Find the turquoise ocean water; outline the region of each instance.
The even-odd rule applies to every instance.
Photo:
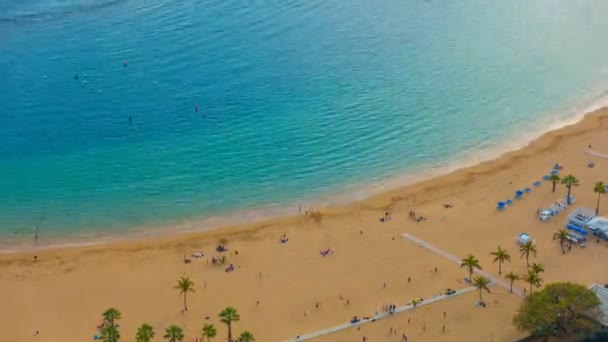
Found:
[[[311,203],[396,177],[403,179],[433,167],[455,165],[464,160],[491,155],[505,146],[512,146],[570,119],[604,98],[608,85],[608,0],[515,0],[511,1],[363,0],[199,0],[0,0],[0,244],[14,244],[18,240],[31,241],[36,226],[40,226],[40,240],[62,237],[90,241],[87,237],[124,232],[132,229],[214,217],[234,217],[258,210],[292,210],[300,203]]]

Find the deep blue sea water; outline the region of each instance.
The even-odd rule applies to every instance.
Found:
[[[435,0],[282,0],[0,0],[0,235],[3,242],[32,237],[36,225],[40,227],[41,237],[124,232],[131,228],[219,216],[247,210],[292,207],[387,179],[489,153],[506,144],[512,144],[570,118],[605,95],[608,88],[608,0],[439,1]]]

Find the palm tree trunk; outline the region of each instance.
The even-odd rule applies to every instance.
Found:
[[[556,186],[556,182],[554,180],[553,182],[552,191],[554,194]]]
[[[483,302],[482,297],[482,289],[480,286],[479,292],[480,302]]]
[[[510,283],[510,292],[513,293],[513,286],[514,280],[512,279]]]
[[[184,291],[184,311],[187,311],[188,310],[187,305],[186,293]]]
[[[228,323],[228,342],[232,342],[232,338],[231,323]]]
[[[526,254],[526,257],[527,267],[529,267],[529,254]]]
[[[469,270],[469,279],[472,283],[472,276],[473,270],[472,266]]]
[[[499,275],[503,274],[501,273],[501,269],[502,261],[499,260]]]
[[[568,205],[572,204],[570,202],[571,186],[566,187],[568,188],[567,197],[567,203]]]
[[[599,192],[598,191],[598,196],[596,210],[596,215],[599,215],[600,198],[601,193]]]

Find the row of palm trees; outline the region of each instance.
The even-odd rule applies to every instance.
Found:
[[[120,333],[118,329],[117,321],[121,319],[121,312],[115,308],[109,308],[103,314],[103,327],[101,330],[101,340],[104,342],[118,342],[120,338]],[[232,341],[232,323],[240,320],[240,316],[235,308],[230,307],[226,307],[219,315],[221,322],[227,325],[229,333],[228,341]],[[155,337],[156,333],[151,325],[144,323],[137,330],[135,338],[135,342],[149,342]],[[164,338],[169,342],[181,342],[185,337],[182,327],[171,325],[165,331]],[[208,342],[217,335],[217,330],[213,324],[205,324],[202,328],[202,337],[207,339]],[[238,342],[255,342],[255,337],[251,332],[245,331],[238,338]]]
[[[103,314],[103,322],[101,330],[101,340],[104,342],[118,342],[120,338],[120,333],[118,329],[117,321],[121,319],[121,313],[115,308],[109,308]],[[232,335],[232,323],[240,321],[240,316],[237,310],[232,307],[227,307],[219,313],[220,322],[226,324],[228,332],[228,342],[233,342]],[[179,291],[184,300],[184,312],[188,310],[187,303],[187,294],[195,292],[194,287],[195,285],[189,277],[179,277],[177,284],[174,288]],[[149,342],[154,338],[156,334],[152,326],[145,323],[138,328],[135,338],[135,342]],[[182,328],[176,325],[171,325],[165,331],[164,338],[169,342],[181,342],[186,337]],[[202,339],[206,338],[208,342],[217,335],[217,328],[212,324],[205,323],[202,329]],[[237,339],[238,342],[255,342],[255,337],[250,331],[243,331]]]
[[[579,181],[574,175],[570,174],[562,178],[556,174],[550,176],[550,180],[552,183],[552,192],[555,192],[556,184],[560,183],[566,186],[567,190],[567,204],[571,204],[570,199],[571,191],[572,187],[579,187]],[[600,199],[602,194],[606,194],[606,187],[603,181],[599,181],[594,184],[593,191],[598,194],[597,200],[596,211],[596,215],[599,215]]]
[[[537,263],[529,263],[530,256],[536,257],[537,253],[536,247],[532,241],[520,245],[520,258],[525,258],[528,269],[528,273],[521,277],[513,272],[505,273],[505,278],[510,281],[510,291],[513,292],[513,285],[516,280],[523,280],[530,285],[530,292],[532,294],[533,286],[540,287],[543,281],[540,277],[540,273],[544,272],[544,265]],[[472,285],[478,289],[480,294],[480,301],[482,301],[482,290],[490,292],[489,288],[490,280],[483,276],[479,275],[472,278],[473,273],[475,269],[483,270],[478,259],[470,253],[467,257],[461,260],[461,268],[467,269]],[[502,275],[502,265],[507,262],[511,262],[511,257],[508,251],[498,246],[496,251],[490,253],[494,258],[492,263],[498,263],[498,274]]]

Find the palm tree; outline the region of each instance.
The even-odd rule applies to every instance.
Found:
[[[237,322],[240,320],[240,316],[235,308],[231,307],[227,307],[219,314],[220,320],[221,322],[227,325],[228,331],[228,342],[232,342],[232,324],[233,322]]]
[[[506,261],[510,262],[511,258],[507,250],[503,249],[499,246],[498,246],[496,251],[495,252],[491,252],[490,254],[495,257],[493,261],[493,263],[494,263],[498,262],[499,266],[499,275],[501,275],[501,268],[502,264]]]
[[[210,342],[211,338],[213,338],[217,335],[217,331],[214,325],[205,323],[202,330],[202,336],[203,338],[207,337],[207,341]]]
[[[251,332],[247,331],[244,332],[240,334],[238,341],[241,342],[254,342],[255,340],[254,336]]]
[[[138,329],[136,335],[136,342],[150,342],[153,337],[155,336],[155,331],[154,333],[153,327],[148,324],[142,324]]]
[[[472,285],[478,289],[479,291],[480,298],[480,302],[483,302],[482,297],[482,290],[486,290],[490,294],[490,290],[488,286],[490,284],[490,280],[484,276],[478,275],[473,279],[473,281]]]
[[[170,325],[165,331],[165,333],[164,338],[165,338],[170,342],[182,342],[185,336],[182,329],[178,326],[174,325]]]
[[[101,330],[101,340],[104,342],[117,342],[120,338],[120,334],[117,328],[113,325],[109,325]]]
[[[529,268],[529,256],[532,255],[536,258],[537,252],[536,247],[532,241],[528,241],[528,242],[520,246],[521,259],[525,256],[527,265]]]
[[[194,284],[189,277],[180,277],[177,284],[174,288],[178,290],[183,297],[184,299],[184,311],[188,311],[187,304],[187,293],[190,292],[195,292],[194,288]]]
[[[556,175],[551,175],[549,179],[552,183],[552,192],[554,193],[556,188],[556,184],[561,181],[561,179],[559,175],[555,174]]]
[[[571,192],[571,188],[579,186],[579,182],[577,178],[573,175],[569,174],[561,180],[561,183],[565,185],[566,186],[568,190],[567,195],[567,204],[570,205],[571,203],[571,198],[570,200]]]
[[[594,188],[594,192],[598,194],[596,210],[596,215],[599,215],[600,198],[603,193],[604,195],[606,191],[606,187],[602,181],[599,181],[595,183]]]
[[[474,255],[470,254],[466,258],[462,259],[461,266],[461,268],[465,268],[468,270],[469,274],[469,279],[471,279],[474,268],[476,268],[480,270],[482,269],[479,263],[479,261]]]
[[[560,229],[558,232],[554,233],[553,238],[553,240],[559,240],[562,252],[562,254],[565,254],[565,245],[568,240],[569,236],[569,235],[568,231],[564,229]]]
[[[514,281],[519,280],[519,276],[516,274],[512,272],[510,272],[505,275],[505,279],[509,280],[510,282],[510,291],[512,294],[513,290],[513,285]]]
[[[539,274],[545,271],[544,265],[539,263],[533,263],[530,267],[529,269],[534,272],[534,273]]]
[[[527,274],[522,277],[522,281],[523,280],[530,285],[530,294],[532,294],[533,288],[533,286],[540,287],[543,280],[539,277],[538,273],[534,272],[533,270],[529,270]]]
[[[110,326],[115,327],[115,321],[119,320],[121,317],[121,313],[115,308],[112,307],[103,312],[103,318],[105,323]]]

